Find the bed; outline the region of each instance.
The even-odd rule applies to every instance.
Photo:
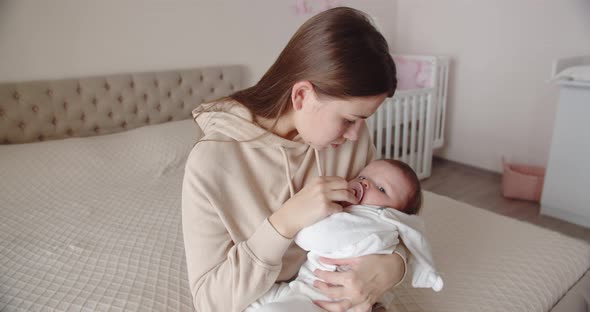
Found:
[[[189,113],[198,104],[227,94],[242,87],[243,66],[220,66],[193,69],[0,84],[0,199],[0,311],[193,311],[188,285],[181,227],[180,197],[184,162],[198,135]],[[440,293],[412,288],[406,283],[395,289],[396,298],[389,311],[588,311],[590,288],[590,244],[535,226],[494,214],[426,191],[423,214],[437,267],[445,280],[445,287]]]

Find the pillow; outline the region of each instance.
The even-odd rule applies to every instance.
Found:
[[[398,82],[397,87],[398,90],[405,90],[418,89],[432,87],[432,83],[431,78],[433,65],[430,62],[426,61],[409,58],[401,56],[393,56],[393,58],[396,68]]]
[[[0,170],[7,181],[15,182],[22,179],[24,184],[28,185],[31,179],[42,180],[48,183],[71,179],[81,181],[101,176],[122,178],[126,176],[131,178],[144,177],[158,177],[174,171],[182,171],[187,157],[197,139],[199,129],[192,119],[155,124],[122,132],[98,136],[64,139],[22,144],[0,145]]]
[[[570,80],[582,81],[586,81],[590,82],[590,65],[580,65],[578,66],[573,66],[566,69],[561,72],[555,76],[555,79]]]

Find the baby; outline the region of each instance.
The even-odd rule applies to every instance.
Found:
[[[349,181],[349,188],[358,200],[358,205],[369,205],[396,209],[410,215],[414,215],[418,213],[422,204],[422,193],[419,180],[412,168],[401,161],[386,159],[374,161],[368,164],[355,179]],[[347,206],[347,202],[342,205]]]
[[[411,253],[408,269],[412,277],[412,286],[417,287],[432,288],[438,292],[443,286],[442,280],[434,268],[428,244],[422,234],[423,225],[417,214],[420,210],[422,203],[422,193],[419,180],[413,170],[405,163],[394,160],[377,160],[368,164],[355,179],[348,182],[349,189],[358,200],[358,204],[341,203],[344,207],[343,212],[334,214],[316,223],[301,230],[295,237],[295,243],[308,252],[306,261],[300,269],[296,279],[288,283],[275,284],[269,291],[245,310],[262,312],[279,311],[324,311],[311,300],[331,300],[313,287],[313,283],[316,278],[312,273],[317,269],[328,271],[342,271],[347,269],[319,262],[320,257],[339,259],[355,257],[371,254],[392,254],[401,239]],[[393,299],[391,293],[388,292],[378,300],[378,305],[388,306]]]

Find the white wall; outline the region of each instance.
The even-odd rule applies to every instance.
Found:
[[[343,1],[327,0],[247,0],[156,1],[152,0],[57,0],[49,1],[27,0],[0,0],[0,81],[43,79],[133,71],[143,71],[223,64],[244,64],[251,70],[247,78],[247,85],[256,82],[274,61],[291,36],[304,21],[326,7],[342,4],[358,8],[372,14],[384,31],[387,40],[391,40],[394,32],[394,2],[387,0]]]
[[[384,35],[396,52],[450,55],[454,60],[451,74],[446,147],[437,153],[443,157],[491,170],[500,170],[500,156],[505,155],[514,160],[543,165],[547,162],[557,99],[557,87],[547,83],[552,59],[590,52],[590,0],[444,0],[351,0],[347,1],[327,0],[202,0],[198,1],[162,0],[58,0],[48,1],[26,0],[0,0],[0,81],[10,81],[59,78],[132,71],[143,71],[223,64],[242,64],[248,66],[247,85],[256,82],[275,59],[297,27],[313,14],[326,6],[343,4],[359,8],[374,16]],[[296,14],[295,6],[301,9],[305,4],[312,12]]]
[[[430,53],[448,55],[453,58],[454,63],[451,69],[450,94],[446,132],[446,147],[437,152],[441,157],[483,168],[500,171],[500,156],[505,155],[512,160],[545,166],[548,160],[559,88],[546,82],[550,77],[552,61],[556,58],[590,53],[590,0],[495,0],[491,1],[455,0],[394,0],[396,4],[396,31],[392,45],[400,52],[424,54]]]

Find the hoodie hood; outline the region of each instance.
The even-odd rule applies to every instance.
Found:
[[[229,99],[227,100],[202,104],[192,111],[193,118],[202,131],[204,140],[209,139],[215,141],[232,141],[227,139],[232,139],[253,148],[271,148],[282,154],[283,163],[291,197],[296,193],[293,186],[291,171],[291,166],[288,155],[290,153],[303,153],[312,148],[309,144],[305,143],[298,134],[293,140],[285,139],[259,126],[254,120],[254,116],[247,107],[235,101]],[[314,151],[318,176],[322,176],[323,172],[318,151],[314,149]]]
[[[263,147],[282,146],[286,148],[305,149],[311,148],[298,134],[293,140],[288,140],[268,131],[257,124],[254,120],[253,114],[243,105],[230,99],[224,101],[202,104],[192,111],[193,118],[204,133],[204,138],[209,137],[219,137],[219,135],[247,144],[252,147]]]

